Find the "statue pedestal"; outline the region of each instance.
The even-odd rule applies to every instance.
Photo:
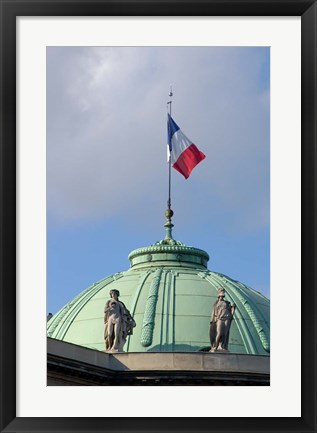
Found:
[[[123,350],[115,349],[111,349],[109,350],[104,350],[105,353],[124,353],[124,352]]]
[[[209,351],[209,353],[221,353],[225,354],[230,353],[229,350],[223,349],[215,349],[211,348]]]

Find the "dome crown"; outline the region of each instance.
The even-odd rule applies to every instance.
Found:
[[[200,249],[185,245],[184,243],[170,239],[168,240],[164,239],[157,242],[150,246],[136,249],[131,252],[128,257],[130,261],[131,268],[136,269],[144,267],[159,266],[159,264],[171,266],[182,266],[207,269],[207,264],[209,260],[209,255],[204,251]]]

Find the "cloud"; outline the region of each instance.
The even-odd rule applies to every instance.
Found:
[[[47,177],[49,213],[61,224],[70,224],[76,221],[122,217],[126,215],[138,222],[142,218],[156,223],[164,212],[167,198],[166,127],[166,103],[171,82],[174,93],[172,113],[181,128],[207,156],[187,181],[174,171],[172,189],[175,206],[185,225],[194,217],[201,218],[196,210],[221,218],[230,215],[238,230],[256,230],[267,226],[269,221],[269,48],[164,47],[49,47],[47,51]]]

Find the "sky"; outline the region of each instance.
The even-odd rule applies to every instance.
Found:
[[[129,269],[128,254],[134,249],[150,245],[164,238],[168,192],[167,136],[166,125],[168,95],[172,84],[172,116],[180,128],[206,156],[186,180],[177,171],[172,170],[171,200],[173,212],[173,237],[187,245],[205,250],[210,256],[208,269],[225,274],[270,297],[270,52],[268,47],[47,47],[47,311],[54,314],[75,296],[92,284],[111,274]]]

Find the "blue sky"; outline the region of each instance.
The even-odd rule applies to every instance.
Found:
[[[168,195],[168,166],[166,160],[166,114],[169,88],[173,86],[172,116],[182,130],[206,156],[186,181],[177,171],[172,170],[173,238],[206,251],[210,254],[209,269],[223,273],[252,287],[269,297],[270,224],[270,130],[270,74],[270,53],[268,47],[47,47],[47,312],[56,313],[64,304],[93,283],[111,274],[129,269],[128,254],[134,249],[152,244],[164,237],[165,212]]]

